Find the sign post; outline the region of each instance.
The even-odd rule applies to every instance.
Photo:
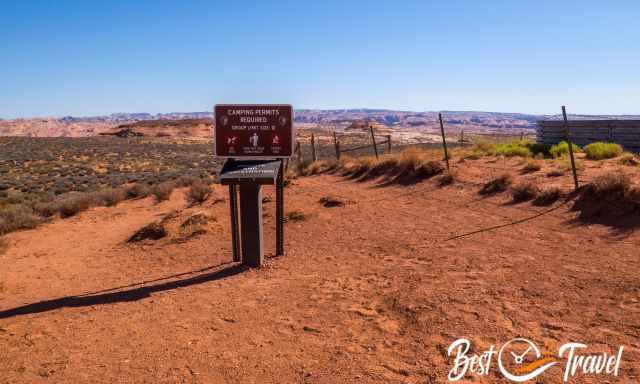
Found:
[[[260,267],[264,262],[261,185],[276,185],[276,255],[282,255],[284,251],[284,173],[283,160],[292,156],[294,139],[292,106],[288,105],[215,105],[215,156],[227,159],[220,173],[220,183],[230,186],[230,196],[233,252],[235,261],[241,261],[245,265],[252,267]],[[237,201],[236,188],[239,189],[240,224],[238,229]]]

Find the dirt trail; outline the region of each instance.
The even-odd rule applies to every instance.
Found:
[[[578,340],[599,351],[615,352],[620,344],[626,346],[618,382],[636,382],[640,376],[640,286],[637,247],[640,236],[632,232],[623,238],[605,226],[573,224],[574,215],[565,206],[528,222],[447,241],[454,236],[532,216],[548,208],[506,204],[504,195],[479,200],[473,187],[463,184],[440,188],[432,180],[407,187],[380,187],[327,175],[299,179],[286,190],[287,211],[304,211],[307,220],[286,223],[286,256],[270,259],[262,270],[245,270],[231,263],[227,202],[187,208],[180,192],[169,201],[155,206],[149,199],[126,202],[115,208],[93,209],[69,220],[58,220],[37,229],[8,235],[10,247],[0,259],[3,266],[0,290],[0,382],[112,383],[116,382],[175,383],[446,383],[451,363],[446,351],[450,343],[463,336],[471,340],[478,351],[519,336],[535,340],[546,353],[554,354],[560,344]],[[135,245],[124,243],[135,230],[176,210],[176,224],[199,211],[214,217],[206,234],[179,241],[174,237]],[[325,208],[317,202],[329,190],[350,202],[345,207]],[[267,249],[272,255],[274,203],[265,203]],[[546,384],[563,381],[559,366],[541,376]],[[471,378],[475,382],[505,382],[494,367],[488,376]],[[572,382],[602,382],[602,377],[577,376]],[[218,196],[225,196],[225,189],[216,186]]]

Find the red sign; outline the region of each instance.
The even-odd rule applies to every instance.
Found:
[[[292,156],[294,139],[293,124],[293,110],[291,105],[216,105],[214,109],[215,121],[215,155],[219,157],[240,158],[283,158]]]

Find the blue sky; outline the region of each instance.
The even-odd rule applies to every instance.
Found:
[[[382,108],[412,110],[477,110],[556,114],[563,103],[571,113],[615,114],[640,112],[640,1],[330,1],[30,1],[0,0],[0,117],[103,115],[116,112],[159,112],[211,110],[214,103],[291,103],[297,108]]]

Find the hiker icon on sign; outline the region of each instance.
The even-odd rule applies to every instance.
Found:
[[[280,144],[280,140],[278,136],[279,135],[274,135],[274,136],[272,140],[272,145],[278,145]]]
[[[254,148],[258,146],[259,141],[259,137],[258,137],[257,133],[255,133],[249,138],[250,143]]]

